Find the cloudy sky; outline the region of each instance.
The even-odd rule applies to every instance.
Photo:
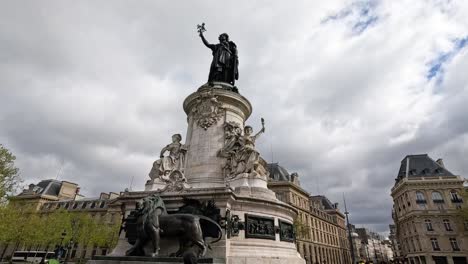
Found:
[[[85,195],[96,196],[102,191],[120,191],[129,186],[134,177],[132,190],[142,190],[152,164],[173,133],[186,134],[186,117],[182,109],[183,99],[206,81],[211,57],[211,51],[203,46],[196,32],[196,25],[205,21],[208,41],[216,42],[218,34],[226,31],[239,48],[240,79],[237,83],[240,92],[251,101],[255,111],[247,123],[259,130],[261,116],[266,119],[267,133],[256,143],[264,158],[281,164],[291,172],[298,172],[304,188],[314,194],[323,194],[342,204],[342,193],[346,195],[353,223],[385,233],[391,220],[391,198],[389,194],[403,157],[408,154],[428,153],[434,159],[442,157],[448,170],[463,176],[468,176],[468,73],[468,0],[349,1],[184,1],[46,1],[10,1],[1,2],[0,16],[0,142],[15,153],[25,184],[54,177],[79,183]]]

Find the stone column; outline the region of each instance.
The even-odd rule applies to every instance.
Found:
[[[185,176],[189,184],[193,188],[204,188],[225,187],[226,185],[223,167],[225,164],[225,159],[218,156],[218,152],[224,145],[224,130],[223,125],[227,122],[234,122],[243,127],[245,122],[252,112],[252,107],[249,101],[244,97],[237,93],[230,91],[234,88],[231,85],[223,83],[214,83],[214,86],[203,85],[198,91],[188,96],[185,100],[183,106],[187,116],[188,126],[185,144],[187,145],[187,149],[185,169]]]

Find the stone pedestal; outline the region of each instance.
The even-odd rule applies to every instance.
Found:
[[[154,181],[150,180],[147,181],[145,185],[145,191],[163,191],[166,187],[167,183],[160,181],[162,180],[156,179]]]
[[[92,264],[148,264],[152,263],[163,264],[183,264],[183,258],[157,257],[124,257],[102,256],[95,256],[87,263]],[[198,264],[224,264],[226,263],[225,259],[202,258],[198,260]]]
[[[204,84],[198,91],[188,96],[185,100],[183,106],[187,116],[188,126],[185,144],[189,147],[186,156],[185,175],[190,186],[197,188],[222,187],[226,186],[223,168],[222,170],[225,159],[219,157],[218,153],[224,145],[224,130],[223,125],[227,122],[234,122],[243,127],[246,119],[250,116],[252,109],[250,102],[244,97],[237,93],[232,92],[227,89],[233,89],[229,84],[219,83],[215,83],[213,87]]]
[[[282,263],[301,264],[305,263],[297,251],[293,236],[293,222],[297,213],[294,208],[276,199],[275,193],[267,188],[268,174],[264,167],[257,167],[252,171],[242,173],[241,169],[236,170],[230,169],[231,173],[226,173],[229,156],[220,155],[221,149],[227,152],[225,147],[230,141],[225,140],[227,127],[235,128],[239,139],[246,121],[252,112],[252,107],[249,101],[241,95],[232,91],[232,85],[215,82],[213,86],[204,85],[185,99],[183,107],[187,115],[188,127],[185,139],[186,155],[183,169],[184,185],[173,183],[170,188],[156,181],[147,183],[143,192],[125,192],[109,206],[123,209],[126,216],[134,209],[136,201],[156,193],[162,197],[168,212],[175,211],[183,205],[183,198],[190,198],[202,201],[213,200],[226,224],[223,228],[223,235],[220,241],[211,245],[212,250],[207,250],[206,261],[215,260],[219,262],[198,262],[203,263],[254,264],[265,264]],[[93,264],[136,264],[149,260],[132,258],[122,259],[115,258],[110,259],[99,258],[92,261]],[[161,257],[177,251],[177,245],[173,242],[161,243]],[[128,249],[129,244],[121,238],[118,245],[112,255],[123,255],[123,250]],[[240,155],[249,155],[253,152],[240,152]],[[242,137],[243,142],[247,142],[246,137]]]

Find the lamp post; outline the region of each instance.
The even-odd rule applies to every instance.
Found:
[[[63,247],[62,247],[64,239],[65,239],[66,235],[67,235],[66,230],[63,230],[62,234],[61,232],[61,238],[60,243],[57,248],[56,251],[57,260],[60,260],[61,256],[62,258],[63,251]]]
[[[366,255],[366,261],[369,261],[370,259],[368,247],[368,245],[369,244],[365,243]]]
[[[68,263],[67,262],[69,251],[71,250],[73,243],[74,243],[72,239],[67,243],[67,250],[64,257],[64,264]]]
[[[375,245],[374,238],[372,232],[371,232],[370,236],[371,234],[371,236],[374,253],[375,264],[376,263],[378,263],[376,250]]]
[[[351,255],[352,263],[354,264],[356,263],[355,259],[355,255],[353,241],[351,234],[351,226],[349,222],[349,216],[348,218],[349,213],[347,209],[346,202],[344,195],[343,193],[343,195],[345,210],[344,215],[345,213],[346,218],[348,233],[348,238],[350,246]]]
[[[62,246],[63,241],[66,235],[67,235],[66,230],[62,230],[64,231],[61,233],[61,239],[60,246]]]

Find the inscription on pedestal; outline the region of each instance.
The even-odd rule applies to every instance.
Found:
[[[287,222],[280,220],[279,221],[280,241],[293,242],[295,241],[295,237],[293,225]]]
[[[274,219],[272,218],[254,215],[246,214],[245,217],[245,238],[251,238],[268,239],[275,240],[275,232]]]

